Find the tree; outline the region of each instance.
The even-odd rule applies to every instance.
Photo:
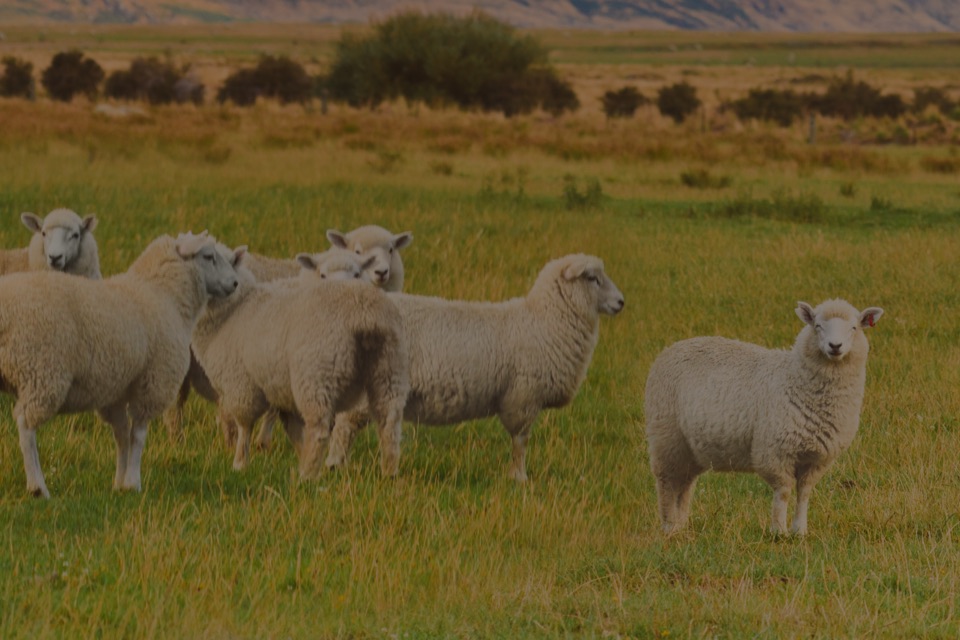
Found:
[[[790,90],[779,91],[772,89],[764,89],[754,88],[749,91],[746,97],[734,101],[730,104],[734,112],[740,120],[757,119],[775,122],[783,127],[788,127],[798,118],[802,116],[811,98]]]
[[[696,89],[685,81],[658,89],[657,105],[661,114],[670,117],[677,123],[681,123],[700,106],[701,102],[696,94]]]
[[[32,63],[11,56],[3,57],[4,73],[0,81],[0,96],[33,98],[34,91],[33,68]]]
[[[240,69],[229,76],[217,94],[217,100],[222,103],[229,100],[240,106],[251,106],[258,97],[276,98],[283,104],[296,102],[305,103],[310,101],[315,91],[315,83],[300,64],[283,55],[278,57],[263,55],[255,68]]]
[[[331,98],[358,107],[374,107],[386,100],[403,99],[410,103],[441,107],[452,104],[468,109],[477,108],[486,111],[500,111],[509,116],[529,112],[538,107],[557,114],[578,108],[579,103],[572,89],[560,79],[548,63],[546,51],[532,36],[518,36],[512,27],[481,12],[462,17],[441,13],[431,15],[409,10],[376,24],[370,36],[346,35],[338,42],[327,85]]]
[[[178,69],[174,64],[152,57],[134,59],[128,70],[113,72],[107,79],[104,90],[106,97],[130,100],[145,100],[152,104],[168,104],[174,102],[180,103],[190,101],[200,104],[203,98],[203,85],[194,79],[188,81],[189,87],[184,86],[188,68]]]
[[[105,75],[103,70],[97,62],[88,58],[84,59],[84,54],[76,49],[71,51],[57,53],[52,60],[51,65],[42,73],[41,82],[51,98],[63,101],[69,101],[77,94],[82,94],[91,99],[97,96],[98,87]]]
[[[601,99],[603,110],[608,118],[627,118],[632,117],[637,109],[641,106],[651,101],[647,98],[634,87],[626,86],[617,91],[611,90],[606,91]]]

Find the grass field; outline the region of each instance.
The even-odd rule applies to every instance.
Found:
[[[90,104],[57,105],[0,100],[0,247],[23,246],[29,238],[17,215],[65,206],[101,217],[97,232],[104,274],[121,272],[157,234],[206,228],[223,241],[275,256],[325,248],[324,231],[374,222],[416,236],[404,254],[409,292],[470,299],[501,299],[524,294],[545,261],[570,252],[596,253],[626,296],[626,310],[604,320],[589,375],[572,405],[541,414],[528,448],[528,484],[508,481],[509,440],[495,419],[431,430],[406,424],[399,478],[380,477],[372,429],[361,435],[348,469],[307,484],[297,482],[292,448],[281,438],[243,473],[233,473],[210,407],[193,398],[187,409],[186,443],[176,443],[156,423],[145,450],[142,494],[113,493],[114,443],[108,428],[89,415],[60,417],[39,431],[40,453],[52,500],[28,498],[8,397],[0,407],[5,432],[0,447],[0,637],[191,637],[238,638],[629,637],[639,638],[956,637],[960,634],[960,486],[956,450],[960,424],[960,292],[960,191],[949,134],[917,145],[869,145],[848,133],[892,130],[898,122],[823,123],[817,145],[807,145],[805,124],[785,130],[719,121],[676,126],[650,110],[627,122],[605,122],[595,105],[559,120],[416,111],[397,104],[373,114],[334,107],[329,113],[264,104],[248,110],[215,107],[151,109],[147,117],[116,121],[93,116]],[[754,475],[707,475],[698,483],[689,530],[666,540],[659,531],[643,430],[643,386],[649,365],[663,346],[694,335],[720,335],[787,348],[801,327],[792,309],[835,296],[886,311],[873,331],[860,435],[815,489],[806,538],[776,538],[767,533],[771,490]],[[634,77],[691,78],[742,89],[753,71],[684,61],[569,59],[592,46],[592,34],[546,34],[566,71],[588,92]],[[102,27],[102,52],[125,41],[121,56],[206,44],[188,29],[183,37]],[[890,86],[948,82],[936,44],[913,55],[927,63],[871,70]],[[250,28],[209,68],[221,70],[299,34]],[[45,60],[34,31],[10,30],[7,42]],[[47,53],[88,35],[46,31]],[[676,48],[688,47],[691,36],[674,34]],[[668,35],[650,37],[669,48]],[[896,59],[893,46],[877,54]]]

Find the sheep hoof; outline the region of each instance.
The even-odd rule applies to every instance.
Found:
[[[28,489],[28,493],[35,498],[41,498],[50,499],[50,494],[46,488],[38,487],[39,488]]]

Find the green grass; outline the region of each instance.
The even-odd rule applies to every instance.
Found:
[[[906,147],[845,144],[827,134],[810,148],[801,129],[700,133],[698,127],[663,127],[644,118],[611,126],[585,115],[553,121],[407,111],[373,114],[335,109],[326,117],[296,109],[157,109],[143,123],[94,120],[86,107],[0,101],[0,119],[16,124],[0,134],[0,247],[23,246],[29,238],[17,215],[65,206],[99,215],[98,237],[104,273],[121,272],[157,234],[206,229],[227,243],[278,256],[326,248],[325,230],[374,223],[416,235],[404,256],[407,290],[424,294],[494,300],[523,295],[546,260],[575,251],[600,255],[627,299],[624,313],[601,321],[600,341],[587,378],[571,406],[542,413],[528,446],[528,484],[507,481],[509,442],[496,419],[433,430],[406,424],[399,478],[380,478],[373,430],[361,434],[348,469],[310,484],[297,482],[293,452],[282,436],[243,473],[234,473],[209,406],[194,398],[187,406],[186,443],[175,443],[155,424],[144,452],[143,493],[131,495],[111,491],[115,447],[108,428],[89,415],[57,418],[39,431],[40,455],[53,499],[28,498],[8,397],[0,405],[0,607],[0,637],[412,637],[956,637],[960,632],[959,481],[954,447],[960,428],[960,274],[956,267],[960,196],[955,174],[924,169],[923,157],[952,157],[945,146]],[[794,306],[837,296],[887,311],[872,333],[866,395],[859,436],[813,493],[808,537],[798,540],[767,535],[771,491],[754,475],[705,475],[698,484],[689,530],[667,540],[660,535],[643,431],[643,388],[648,367],[663,346],[694,335],[720,335],[787,348],[800,328]],[[704,168],[730,180],[708,190],[685,187],[678,176]]]

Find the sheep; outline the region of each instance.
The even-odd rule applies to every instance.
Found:
[[[238,432],[233,467],[238,470],[246,467],[253,424],[271,407],[283,417],[298,454],[300,477],[307,479],[316,475],[321,446],[328,440],[336,412],[350,409],[364,393],[380,426],[382,472],[389,476],[398,472],[403,405],[408,391],[407,356],[398,313],[382,291],[361,282],[258,283],[242,264],[243,252],[237,252],[234,261],[240,282],[240,291],[229,300],[212,301],[198,324],[193,337],[194,353],[218,393],[221,415],[236,421]]]
[[[511,479],[526,481],[525,450],[531,427],[541,409],[565,406],[573,399],[585,377],[599,336],[599,314],[615,315],[624,308],[624,297],[604,271],[603,262],[597,257],[575,253],[546,263],[526,297],[496,303],[455,301],[398,293],[388,295],[400,312],[410,357],[410,392],[404,411],[404,419],[428,425],[446,425],[497,415],[512,440]],[[344,465],[354,436],[363,423],[363,416],[358,413],[338,416],[326,461],[328,468]]]
[[[399,251],[413,243],[413,237],[411,232],[395,234],[377,225],[365,225],[345,234],[333,229],[328,230],[326,235],[332,246],[352,251],[365,257],[375,257],[375,263],[370,267],[373,282],[384,291],[403,291],[404,271]]]
[[[28,247],[0,252],[0,274],[47,269],[83,276],[93,279],[101,279],[97,244],[92,232],[96,228],[97,218],[91,214],[81,219],[74,211],[62,208],[53,210],[43,219],[32,213],[26,212],[21,214],[21,221],[34,234]]]
[[[0,280],[0,389],[16,396],[13,413],[18,429],[29,493],[49,498],[38,456],[36,434],[38,427],[58,414],[95,410],[113,428],[117,449],[114,488],[140,491],[140,463],[150,418],[160,413],[171,401],[188,367],[190,336],[198,317],[209,299],[228,296],[239,286],[234,269],[216,252],[213,239],[204,235],[184,234],[175,239],[165,235],[153,241],[126,272],[98,282],[50,271],[14,273]]]
[[[872,306],[861,312],[842,299],[825,301],[816,308],[799,301],[796,313],[805,324],[791,350],[776,350],[719,337],[701,337],[680,341],[665,349],[655,360],[648,375],[645,393],[646,430],[650,461],[657,488],[659,514],[664,532],[669,534],[683,527],[688,519],[696,478],[706,470],[755,472],[773,488],[771,531],[775,534],[787,534],[787,504],[794,483],[797,488],[797,506],[791,532],[798,535],[806,534],[808,505],[812,489],[838,455],[850,445],[857,431],[864,392],[868,343],[863,329],[873,327],[884,311]]]
[[[258,282],[264,282],[297,277],[304,268],[315,271],[320,275],[336,273],[338,277],[345,277],[344,269],[353,269],[352,264],[343,261],[342,255],[336,262],[325,267],[320,266],[342,249],[359,255],[365,265],[364,270],[379,287],[389,291],[398,291],[402,289],[404,273],[399,251],[409,245],[413,239],[411,232],[395,234],[375,225],[369,225],[344,234],[332,229],[326,233],[332,245],[331,249],[319,254],[299,254],[295,259],[277,259],[247,252],[244,257],[244,264]],[[216,401],[208,394],[202,393],[210,388],[198,363],[193,359],[189,373],[184,381],[175,403],[164,413],[163,420],[169,434],[176,439],[182,437],[182,413],[191,389],[197,384],[196,390],[207,400]],[[257,440],[257,448],[268,448],[273,430],[268,427],[261,430]],[[220,421],[228,446],[233,444],[231,426]],[[312,267],[303,261],[308,258],[317,262]],[[266,420],[265,425],[273,424],[271,420]]]

